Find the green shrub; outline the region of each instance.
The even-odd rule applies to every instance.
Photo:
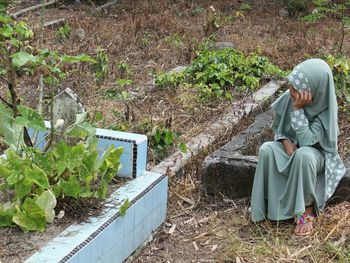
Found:
[[[331,56],[333,55],[329,55],[324,58],[330,66],[333,72],[334,81],[340,110],[348,111],[350,107],[350,59],[344,56],[337,57]]]
[[[245,56],[243,53],[233,49],[227,48],[226,49],[216,50],[205,49],[198,53],[196,58],[192,62],[183,72],[172,72],[158,75],[156,78],[156,85],[159,87],[175,87],[179,85],[187,87],[194,88],[198,93],[201,99],[223,98],[232,99],[232,95],[230,90],[233,86],[236,93],[255,90],[261,85],[261,79],[264,73],[271,75],[283,75],[282,71],[271,63],[267,58],[256,53]]]
[[[311,1],[305,0],[282,0],[283,4],[287,10],[290,16],[294,18],[306,15],[308,12],[309,14],[309,6]]]

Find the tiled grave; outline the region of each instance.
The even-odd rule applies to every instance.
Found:
[[[100,216],[92,218],[86,223],[75,224],[70,226],[45,246],[25,261],[25,263],[52,263],[56,262],[83,263],[115,263],[122,262],[134,252],[165,220],[167,207],[167,196],[168,176],[146,171],[147,137],[143,135],[101,129],[97,129],[98,147],[102,150],[113,144],[117,147],[123,146],[124,150],[121,159],[123,167],[119,172],[118,176],[130,177],[134,178],[115,191],[107,201],[108,206],[103,211]],[[119,208],[127,198],[131,203],[124,216],[119,215]]]

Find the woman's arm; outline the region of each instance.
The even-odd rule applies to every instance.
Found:
[[[305,146],[312,146],[319,142],[319,140],[323,135],[324,132],[322,124],[320,119],[317,117],[310,123],[306,117],[303,108],[290,112],[291,121],[291,125],[294,130],[296,133],[296,139],[298,140],[299,144],[300,147]]]

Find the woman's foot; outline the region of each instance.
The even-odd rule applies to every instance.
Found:
[[[311,207],[307,208],[304,214],[300,216],[297,216],[296,220],[297,224],[297,225],[294,231],[294,234],[298,236],[309,236],[312,232],[313,228],[313,224],[315,220],[316,216],[314,215],[312,207],[310,208]]]

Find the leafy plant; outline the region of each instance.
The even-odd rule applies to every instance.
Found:
[[[306,0],[284,0],[282,1],[286,8],[288,12],[291,17],[295,18],[306,15],[309,11],[309,9],[310,1]]]
[[[329,55],[325,57],[325,59],[332,69],[338,101],[340,110],[347,111],[349,111],[348,110],[350,106],[350,59],[344,56],[337,57],[331,56],[333,55]]]
[[[158,75],[156,79],[156,85],[160,87],[175,87],[179,85],[195,89],[198,93],[200,98],[205,100],[215,98],[233,99],[232,88],[234,86],[234,91],[239,94],[248,90],[252,91],[258,88],[262,77],[264,73],[271,75],[283,75],[283,71],[269,62],[267,58],[262,56],[257,53],[253,53],[247,56],[237,50],[225,48],[227,49],[215,50],[205,49],[197,53],[197,57],[192,61],[191,65],[182,72],[177,73],[173,72]]]
[[[133,73],[129,65],[125,62],[121,62],[116,65],[118,66],[116,66],[119,72],[126,77],[129,77],[133,75]]]
[[[142,48],[146,48],[151,44],[153,35],[151,33],[147,32],[145,32],[141,39],[140,44],[140,45]]]
[[[150,147],[154,152],[155,159],[160,160],[167,156],[169,152],[174,146],[175,141],[179,138],[180,134],[179,133],[174,131],[169,128],[165,128],[160,126],[154,126],[152,130],[151,134],[149,134],[150,142]]]
[[[149,142],[149,149],[151,150],[153,158],[157,161],[164,159],[176,145],[181,152],[186,153],[187,151],[187,145],[180,140],[180,133],[172,129],[169,124],[164,125],[162,124],[154,124],[151,119],[146,118],[140,122],[136,128],[138,132],[146,134],[148,138]]]
[[[240,11],[244,12],[248,12],[252,10],[252,6],[250,4],[246,3],[242,3],[239,8]]]
[[[71,29],[68,23],[66,23],[68,22],[64,23],[64,25],[58,28],[57,33],[58,38],[62,40],[68,39],[71,33]]]
[[[104,49],[100,48],[102,47],[97,47],[95,51],[96,51],[96,59],[97,63],[94,64],[93,68],[98,82],[100,82],[104,80],[108,73],[108,63],[109,61],[108,56]]]
[[[107,90],[105,93],[107,97],[107,98],[114,99],[118,99],[124,102],[125,102],[131,99],[132,96],[131,95],[128,91],[124,90],[125,86],[131,85],[132,84],[132,80],[128,79],[120,79],[116,80],[116,86],[112,88]]]
[[[183,40],[181,36],[179,34],[175,33],[168,36],[165,38],[165,42],[166,42],[171,45],[177,47],[181,46],[183,44]]]
[[[190,14],[191,16],[195,16],[204,12],[205,10],[203,7],[199,6],[196,7],[192,9],[191,8]]]
[[[25,147],[19,152],[17,147],[9,147],[5,152],[5,158],[0,158],[0,194],[8,200],[0,204],[0,210],[1,226],[9,226],[16,224],[26,231],[36,230],[41,232],[45,230],[46,222],[52,223],[55,214],[54,209],[58,200],[66,198],[105,198],[107,191],[107,186],[118,171],[120,156],[123,148],[116,148],[112,146],[108,149],[98,159],[97,142],[93,137],[95,132],[93,127],[79,118],[75,123],[66,130],[64,136],[75,137],[85,139],[86,143],[80,142],[72,146],[61,140],[46,152],[38,148]],[[6,135],[6,131],[15,131],[12,138],[17,140],[21,135],[20,131],[25,127],[35,130],[45,131],[45,126],[43,118],[33,110],[24,106],[18,106],[22,115],[15,118],[9,116],[10,110],[1,104],[0,117],[6,117],[1,126],[0,134]],[[7,137],[6,142],[13,146],[15,142],[11,142]]]

